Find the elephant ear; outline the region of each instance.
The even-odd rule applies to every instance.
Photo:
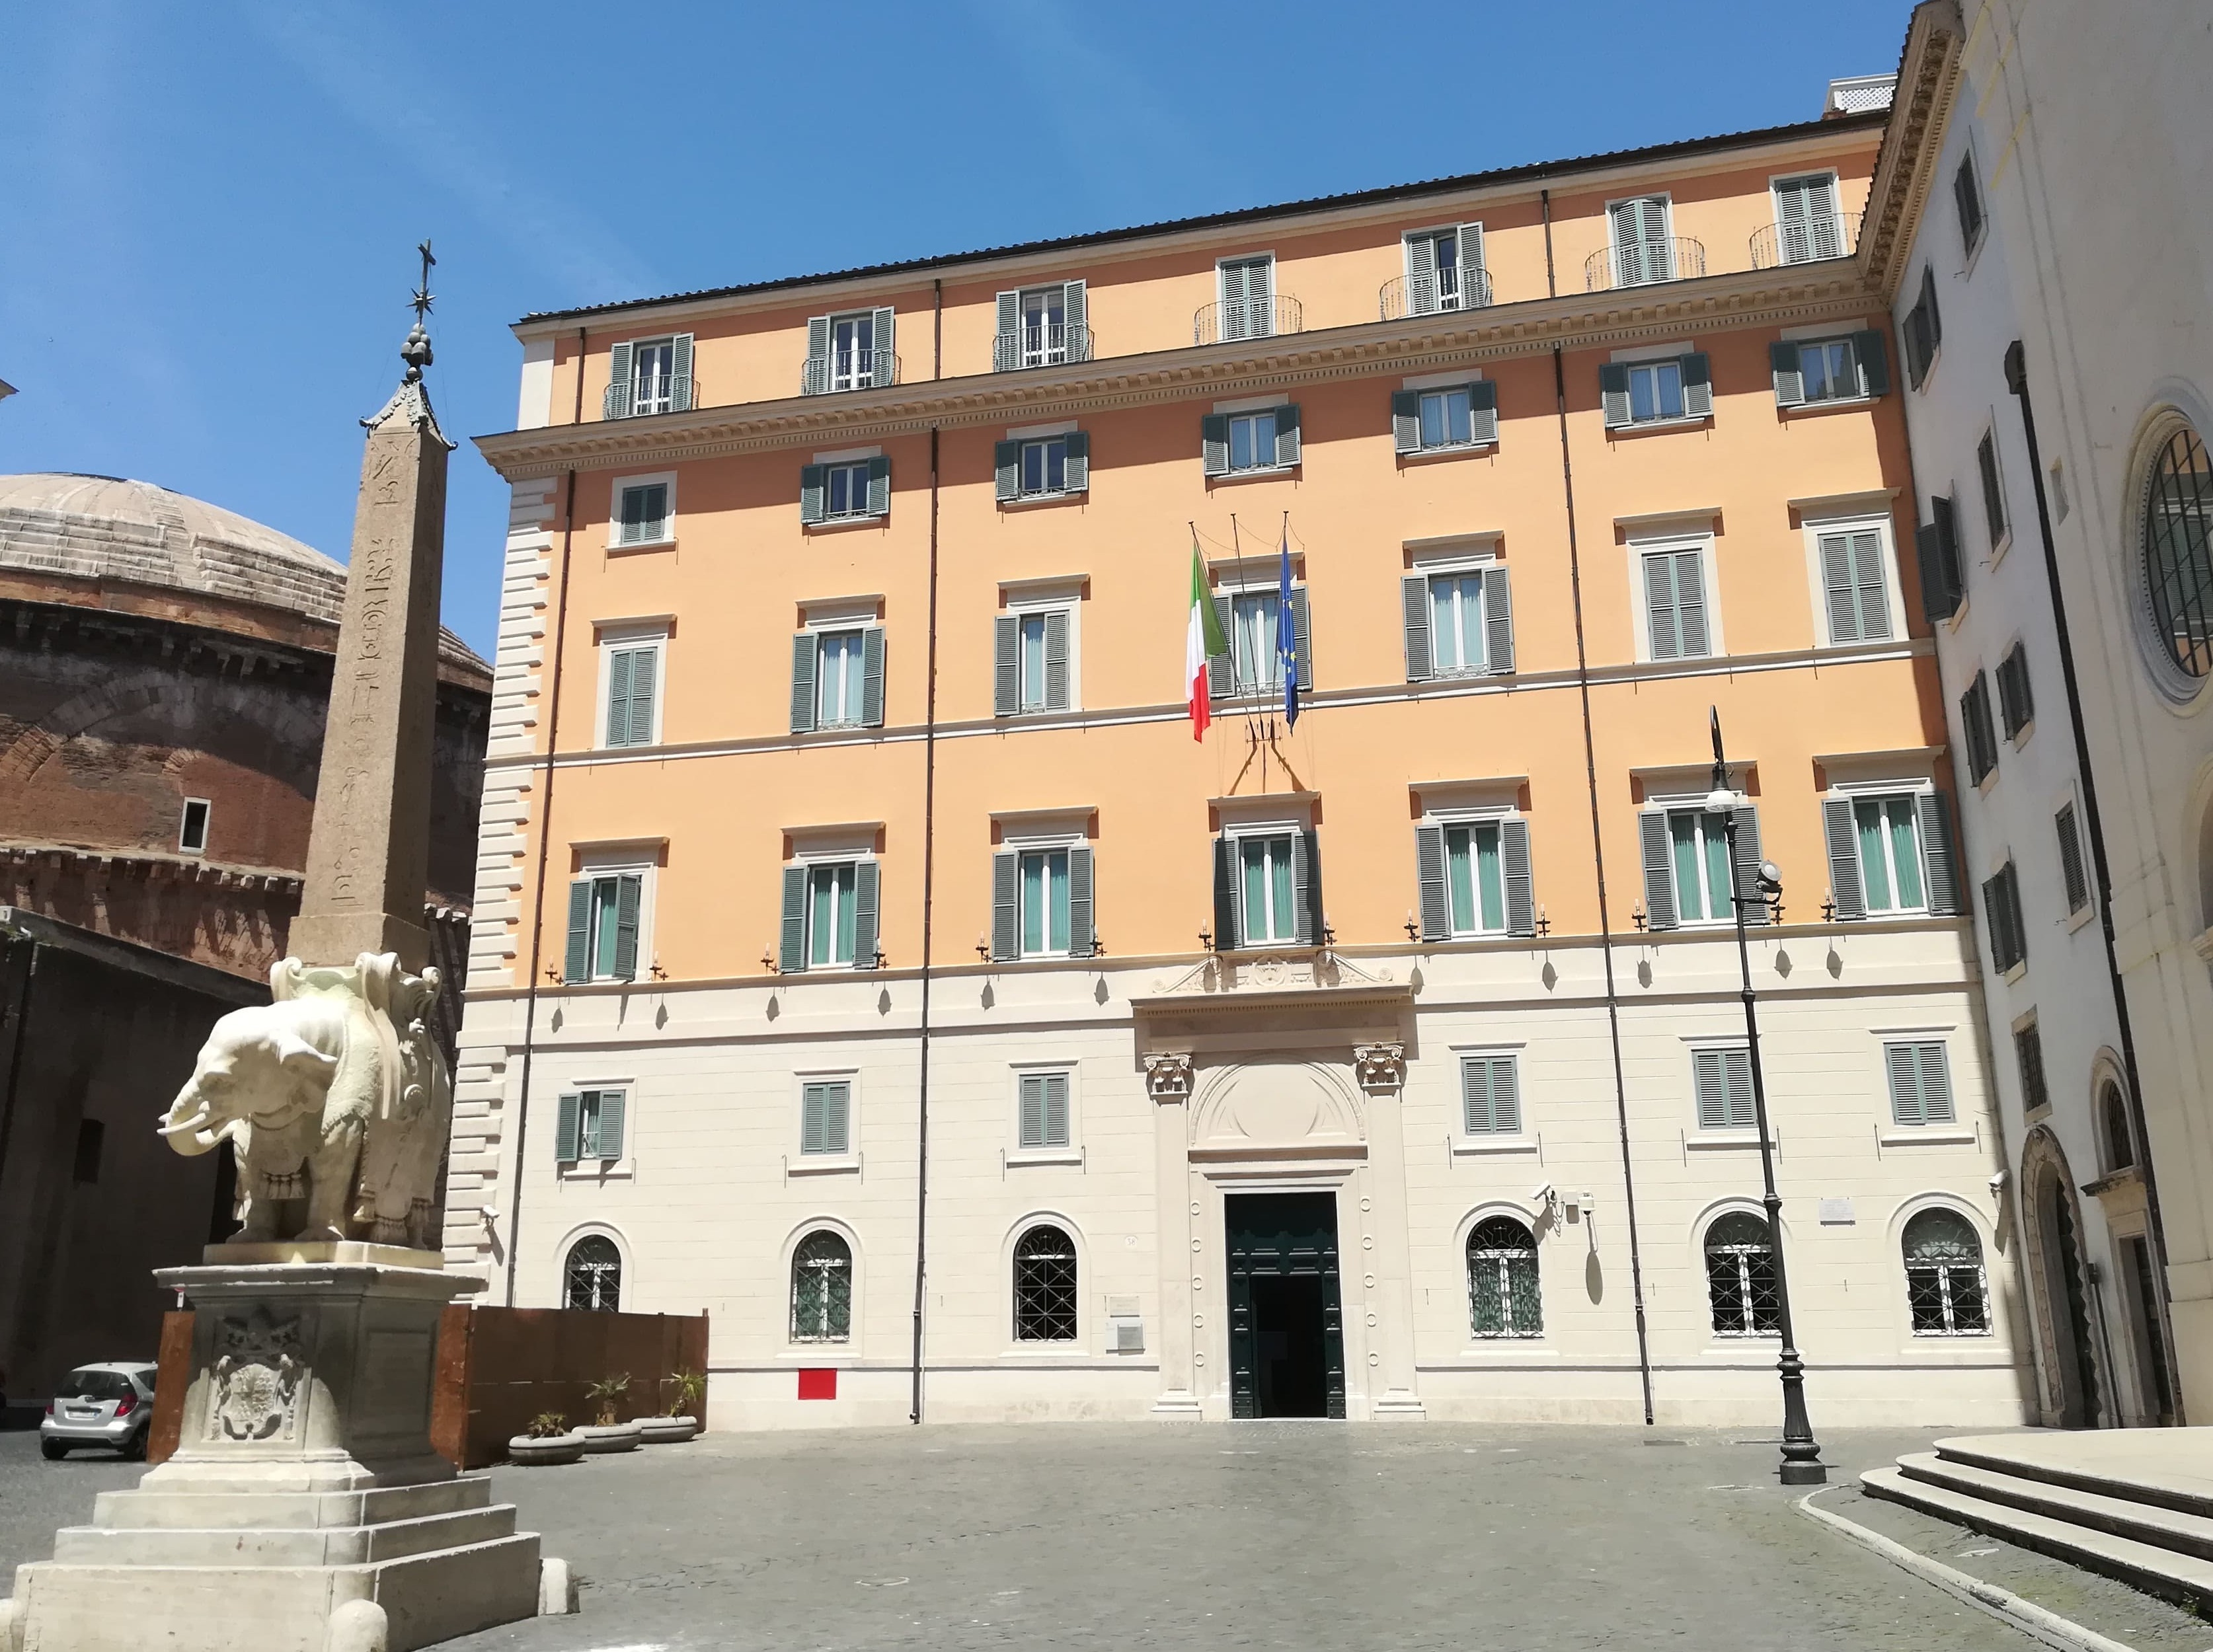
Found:
[[[336,1070],[338,1059],[318,1049],[290,1030],[278,1032],[274,1041],[276,1059],[294,1076],[307,1082],[327,1084]]]

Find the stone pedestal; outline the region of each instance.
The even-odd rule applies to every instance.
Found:
[[[514,1506],[492,1503],[488,1479],[460,1475],[429,1442],[437,1322],[443,1306],[483,1282],[439,1270],[340,1260],[257,1264],[228,1261],[157,1272],[162,1286],[185,1290],[196,1309],[193,1360],[178,1452],[132,1490],[100,1495],[91,1525],[58,1533],[54,1560],[19,1568],[14,1600],[0,1608],[0,1647],[6,1652],[65,1652],[144,1645],[174,1652],[334,1652],[369,1645],[400,1652],[536,1613],[540,1570],[538,1535],[515,1532]]]

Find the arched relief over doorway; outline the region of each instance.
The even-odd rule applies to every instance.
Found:
[[[1191,1117],[1190,1143],[1194,1157],[1362,1157],[1366,1151],[1365,1121],[1355,1090],[1348,1080],[1350,1060],[1332,1066],[1310,1060],[1246,1060],[1199,1073]]]
[[[2083,1243],[2080,1202],[2064,1152],[2049,1127],[2038,1126],[2024,1143],[2021,1175],[2027,1271],[2033,1308],[2045,1421],[2047,1424],[2078,1428],[2100,1425],[2106,1379],[2098,1353],[2093,1297]]]

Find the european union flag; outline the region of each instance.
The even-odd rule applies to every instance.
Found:
[[[1276,642],[1284,697],[1283,708],[1287,726],[1295,727],[1300,711],[1300,689],[1295,614],[1293,601],[1290,561],[1286,531],[1281,551],[1278,610]]]

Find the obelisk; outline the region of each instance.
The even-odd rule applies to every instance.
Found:
[[[407,367],[399,388],[381,412],[363,422],[367,431],[347,588],[332,685],[301,908],[290,928],[289,953],[308,965],[351,964],[361,953],[395,953],[404,969],[419,971],[427,961],[428,938],[422,922],[426,888],[447,468],[452,446],[437,425],[422,374],[433,355],[422,317],[429,305],[427,250],[424,283],[417,295],[418,318],[400,352]]]

